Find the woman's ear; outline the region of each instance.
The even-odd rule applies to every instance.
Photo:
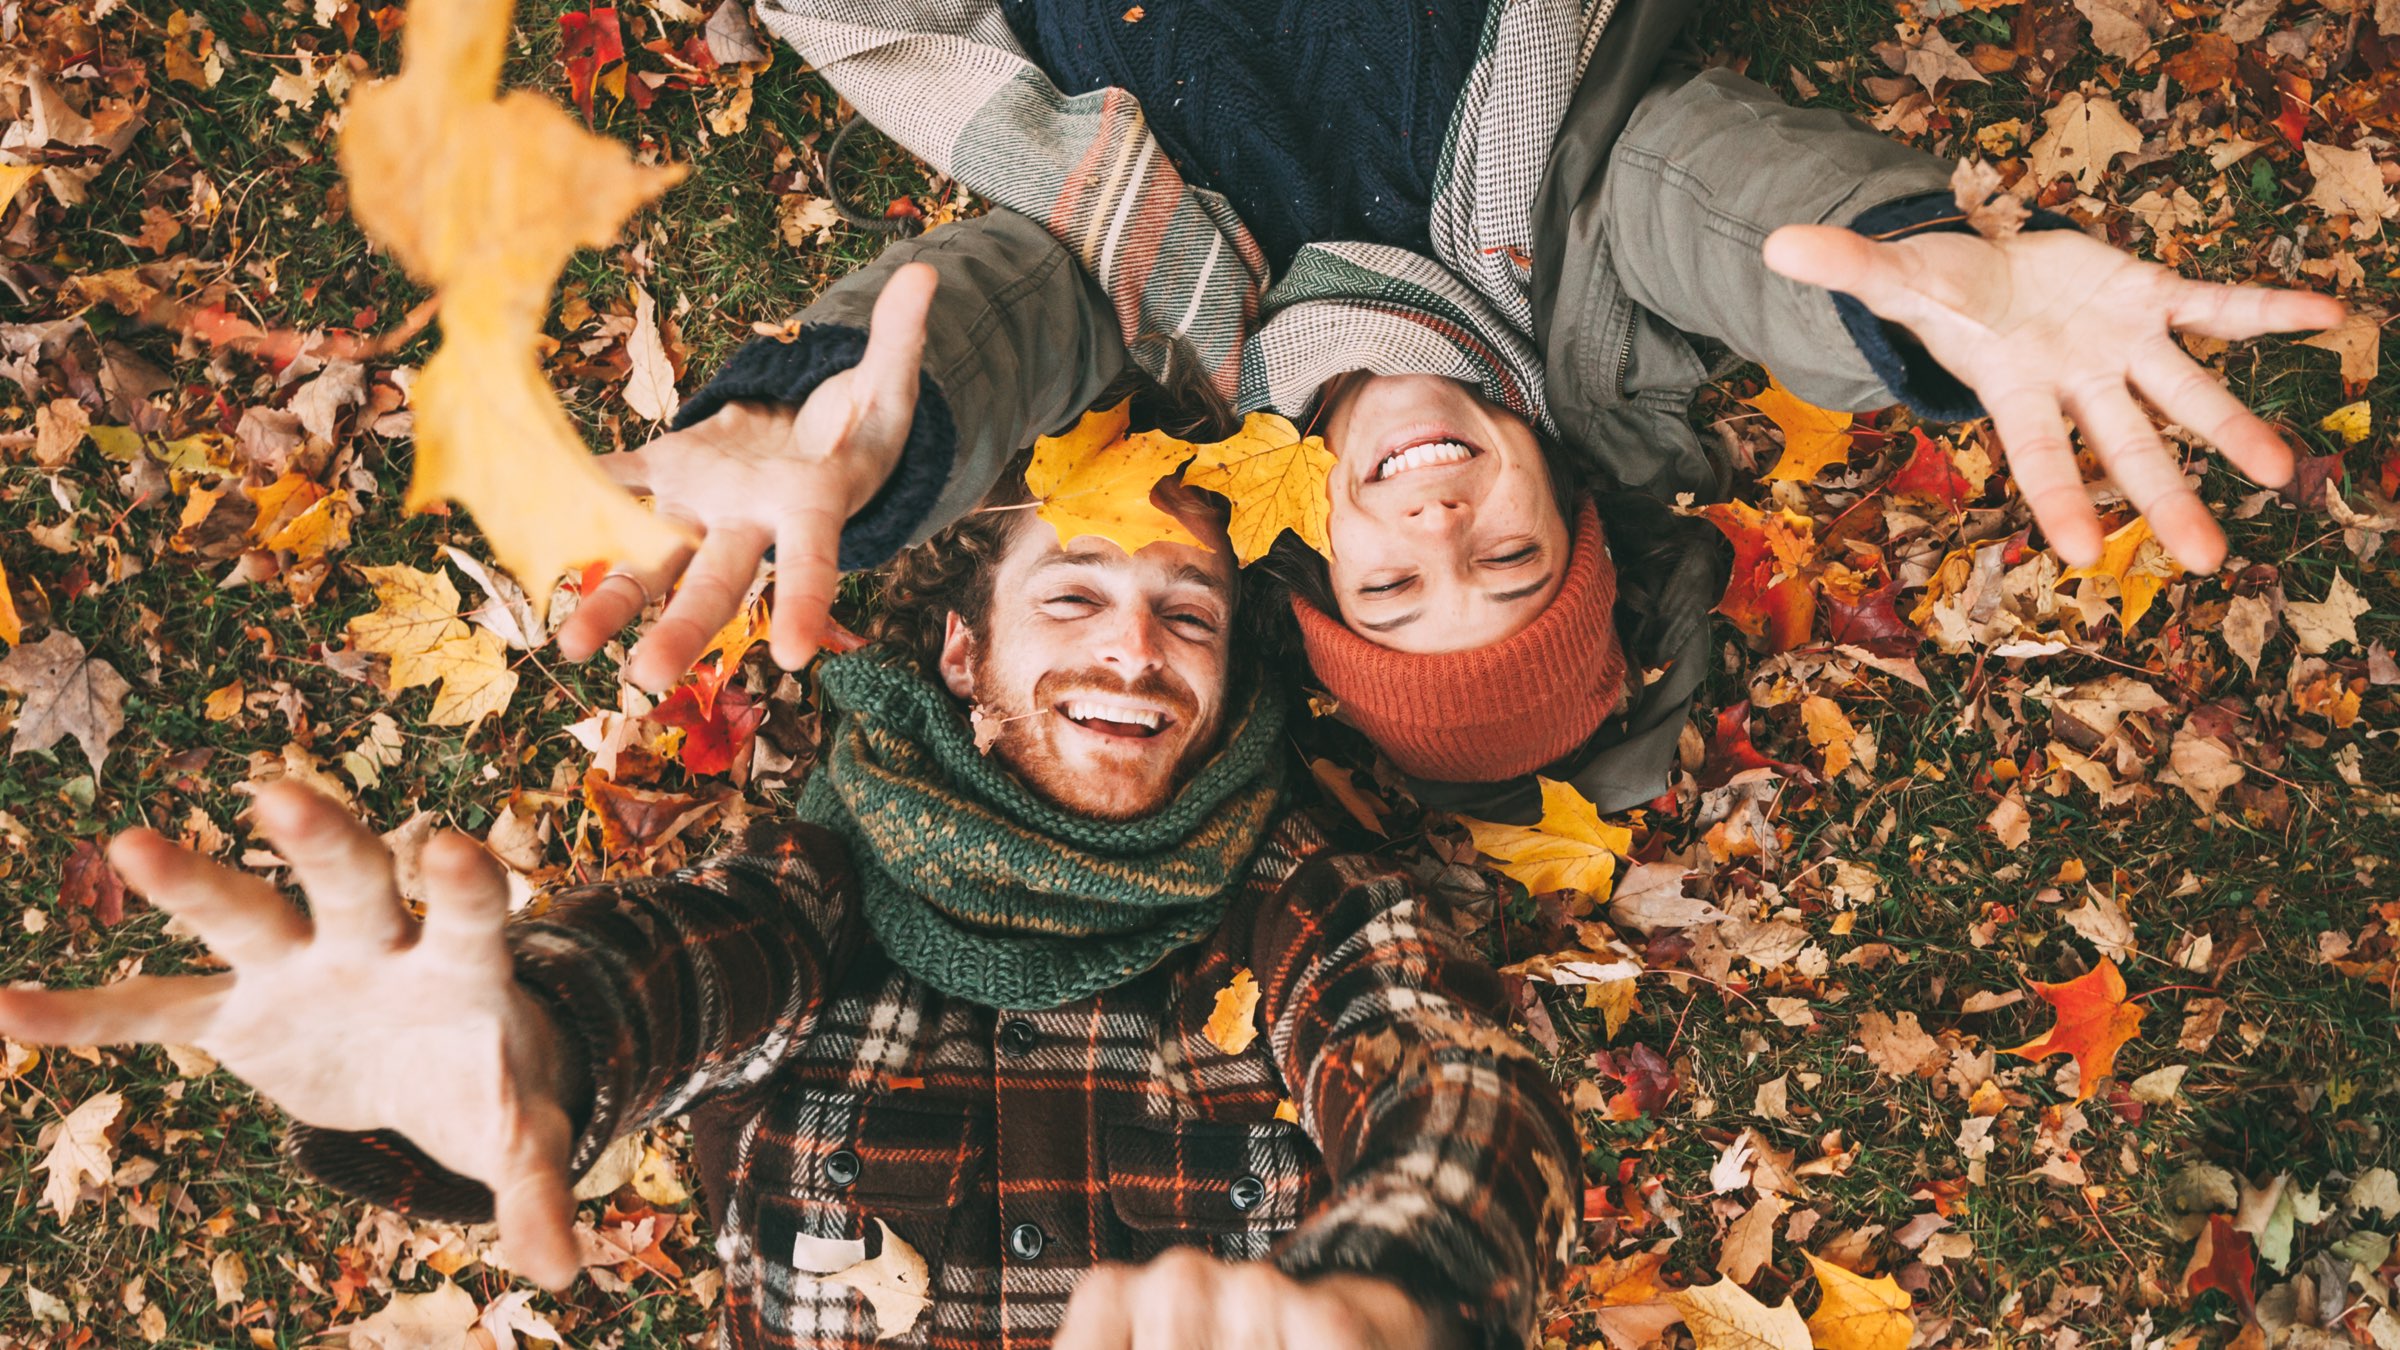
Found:
[[[944,636],[938,664],[939,673],[945,685],[954,696],[972,703],[976,700],[973,675],[976,653],[975,636],[954,610],[947,615]]]

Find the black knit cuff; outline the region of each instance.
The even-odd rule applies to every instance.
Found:
[[[1906,329],[1882,320],[1857,298],[1837,290],[1831,295],[1840,319],[1877,377],[1917,416],[1935,422],[1962,422],[1982,417],[1986,413],[1975,393],[1932,358]],[[1881,241],[1932,232],[1974,233],[1957,204],[1954,194],[1942,192],[1899,198],[1868,209],[1849,223],[1851,230]],[[2071,218],[2036,208],[2022,226],[2030,230],[2077,228]]]
[[[920,374],[917,405],[901,455],[884,487],[846,523],[839,545],[838,565],[844,572],[868,570],[889,560],[914,537],[946,487],[956,453],[955,427],[945,399],[931,375]],[[798,406],[826,379],[859,363],[867,346],[867,331],[846,325],[810,324],[790,341],[760,337],[741,347],[710,382],[685,400],[671,425],[676,430],[687,428],[734,401],[763,401]]]

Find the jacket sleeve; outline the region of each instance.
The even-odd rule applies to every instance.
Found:
[[[513,923],[509,933],[519,980],[550,1010],[574,1089],[568,1111],[578,1130],[570,1167],[579,1178],[618,1137],[764,1079],[808,1040],[828,985],[855,953],[863,931],[844,845],[816,827],[778,819],[754,824],[737,849],[668,876],[580,887],[558,893],[539,917]],[[486,1186],[442,1168],[393,1131],[342,1132],[295,1124],[286,1137],[286,1151],[302,1169],[336,1190],[429,1219],[481,1223],[491,1218],[492,1198]]]
[[[1334,1182],[1333,1195],[1278,1249],[1277,1265],[1296,1277],[1348,1271],[1390,1278],[1436,1312],[1454,1312],[1479,1347],[1518,1346],[1531,1339],[1540,1306],[1565,1269],[1580,1189],[1580,1147],[1559,1095],[1540,1063],[1507,1029],[1501,985],[1490,967],[1470,955],[1421,889],[1401,872],[1358,855],[1326,854],[1303,865],[1261,917],[1254,947],[1272,1052]]]
[[[955,520],[981,501],[1013,454],[1072,421],[1122,369],[1127,359],[1111,303],[1062,245],[1033,220],[1003,208],[890,246],[871,263],[839,279],[799,315],[793,339],[761,338],[743,346],[681,409],[674,424],[687,427],[735,399],[799,404],[828,376],[856,365],[863,354],[871,311],[892,271],[909,262],[927,262],[941,277],[928,320],[918,412],[900,460],[883,490],[850,520],[838,559],[844,571],[870,569]]]
[[[1831,110],[1793,108],[1756,83],[1722,69],[1663,79],[1640,99],[1591,183],[1559,185],[1576,193],[1565,249],[1573,260],[1601,256],[1635,303],[1685,332],[1708,336],[1771,368],[1788,389],[1818,406],[1852,410],[1885,406],[1900,399],[1854,340],[1831,293],[1767,270],[1761,255],[1764,238],[1778,226],[1801,223],[1849,226],[1879,206],[1949,192],[1950,165]],[[1562,292],[1577,284],[1562,276]]]

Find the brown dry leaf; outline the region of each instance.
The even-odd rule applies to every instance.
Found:
[[[2062,174],[2073,174],[2078,188],[2088,193],[2098,187],[2114,158],[2139,151],[2143,138],[2107,96],[2071,92],[2045,114],[2047,130],[2030,148],[2032,187],[2044,186]]]
[[[1669,1296],[1684,1318],[1699,1350],[1812,1350],[1808,1326],[1788,1299],[1771,1307],[1763,1304],[1738,1284],[1726,1278],[1713,1284],[1676,1291]]]
[[[1246,566],[1264,556],[1286,528],[1321,555],[1329,555],[1330,499],[1326,483],[1337,461],[1320,436],[1302,437],[1295,425],[1278,415],[1253,412],[1246,417],[1239,433],[1225,441],[1191,446],[1195,458],[1183,477],[1186,485],[1224,495],[1232,506],[1228,530],[1239,564]]]
[[[420,1293],[398,1293],[374,1315],[339,1329],[348,1332],[350,1350],[471,1350],[478,1312],[475,1299],[459,1286],[446,1280],[434,1289]]]
[[[1767,1194],[1728,1227],[1715,1268],[1723,1275],[1738,1284],[1746,1284],[1771,1261],[1776,1226],[1790,1205],[1779,1195]]]
[[[1204,1029],[1207,1039],[1220,1050],[1229,1055],[1241,1055],[1255,1041],[1258,1031],[1256,1015],[1261,992],[1252,972],[1246,967],[1236,971],[1226,987],[1217,991],[1212,1011]]]
[[[2168,766],[2157,774],[2158,782],[2183,788],[2203,814],[2214,814],[2220,796],[2243,779],[2246,772],[2240,761],[2217,738],[2197,732],[2187,723],[2176,732],[2170,747]]]
[[[2369,612],[2372,607],[2337,570],[2326,599],[2320,602],[2287,601],[2284,616],[2301,651],[2313,655],[2322,654],[2339,644],[2360,645],[2355,623],[2356,618]]]
[[[114,1172],[114,1146],[107,1135],[125,1106],[121,1094],[104,1091],[84,1101],[63,1118],[56,1139],[38,1166],[48,1172],[41,1200],[55,1212],[62,1223],[71,1218],[79,1202],[85,1181],[104,1185]]]
[[[203,701],[203,715],[206,720],[220,722],[231,720],[241,712],[246,690],[238,678],[209,692]]]
[[[1037,515],[1052,526],[1062,548],[1083,537],[1098,536],[1131,554],[1152,543],[1171,542],[1206,548],[1177,518],[1154,503],[1151,491],[1192,455],[1190,444],[1154,432],[1128,436],[1129,400],[1108,409],[1086,412],[1075,427],[1061,436],[1038,438],[1024,480],[1038,502]]]
[[[1887,48],[1878,48],[1879,55],[1886,55],[1887,62],[1915,81],[1931,96],[1938,96],[1943,81],[1988,82],[1988,77],[1967,60],[1937,27],[1928,22],[1922,28],[1903,22],[1897,28],[1897,40]]]
[[[1986,239],[2001,241],[2018,234],[2030,212],[2024,201],[2006,190],[1996,167],[1978,157],[1960,160],[1950,179],[1954,200],[1966,217],[1968,224]]]
[[[907,1335],[930,1302],[928,1266],[922,1257],[879,1217],[872,1220],[880,1235],[881,1249],[874,1258],[865,1257],[865,1239],[826,1239],[803,1235],[795,1241],[794,1263],[799,1269],[824,1284],[848,1286],[865,1298],[874,1311],[877,1341],[892,1340]]]
[[[2004,846],[2013,850],[2022,849],[2030,840],[2031,819],[2021,791],[2013,786],[1985,819],[1985,824]]]
[[[1939,1043],[1921,1028],[1915,1013],[1904,1010],[1895,1016],[1877,1011],[1861,1015],[1858,1028],[1859,1039],[1869,1059],[1880,1073],[1895,1077],[1909,1077],[1937,1069],[1948,1060]]]
[[[109,743],[123,728],[122,704],[131,687],[108,662],[89,655],[80,640],[63,630],[55,630],[40,642],[18,647],[0,662],[0,687],[26,696],[15,717],[11,754],[45,750],[69,734],[75,738],[96,775],[105,763]]]
[[[217,1307],[233,1306],[238,1308],[247,1297],[248,1268],[245,1261],[237,1250],[228,1247],[219,1249],[210,1262],[208,1270]]]
[[[2271,606],[2261,597],[2244,595],[2233,597],[2220,631],[2230,651],[2243,660],[2251,675],[2256,676],[2265,643],[2273,634],[2276,624]]]
[[[512,25],[510,0],[458,0],[412,10],[404,32],[402,74],[353,92],[345,108],[338,152],[359,224],[440,297],[443,341],[410,390],[415,422],[415,470],[406,501],[415,510],[447,498],[466,506],[539,612],[559,576],[578,564],[605,559],[636,568],[664,561],[680,542],[677,530],[635,502],[594,463],[546,381],[537,353],[550,290],[575,249],[607,245],[626,216],[683,176],[680,167],[639,166],[625,146],[587,132],[546,99],[521,91],[495,97]]]
[[[2313,336],[2300,340],[2298,345],[2330,351],[2339,356],[2341,377],[2346,389],[2358,392],[2375,379],[2379,368],[2380,338],[2388,313],[2379,306],[2361,304],[2353,307],[2342,322]]]
[[[2350,236],[2362,240],[2380,233],[2383,221],[2400,211],[2384,182],[2374,156],[2366,149],[2346,149],[2310,141],[2303,144],[2308,169],[2314,181],[2305,201],[2328,215],[2351,218]]]
[[[2104,54],[2124,61],[2134,61],[2147,54],[2153,45],[2156,36],[2170,20],[2156,0],[2075,0],[2075,6],[2091,24],[2091,40]]]
[[[674,416],[680,402],[675,385],[675,375],[658,328],[656,303],[648,290],[637,282],[631,285],[635,306],[632,330],[625,340],[625,353],[631,368],[623,394],[626,403],[639,415],[652,422],[666,422]]]

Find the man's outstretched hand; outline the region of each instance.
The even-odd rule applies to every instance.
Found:
[[[823,641],[839,577],[837,558],[842,526],[881,489],[896,464],[913,422],[927,316],[939,274],[920,262],[893,272],[873,310],[867,347],[859,364],[824,380],[799,409],[765,404],[733,403],[693,427],[663,435],[642,448],[597,459],[622,485],[653,497],[654,510],[698,527],[703,542],[636,580],[616,574],[594,587],[558,632],[559,651],[571,660],[584,661],[641,612],[650,596],[674,596],[628,657],[626,678],[655,692],[680,680],[717,632],[738,614],[768,547],[776,551],[771,651],[787,670],[803,666]]]
[[[2176,329],[2228,340],[2334,325],[2345,315],[2340,301],[2309,292],[2195,282],[2071,230],[2030,231],[1999,241],[1958,233],[1929,233],[1881,243],[1840,227],[1786,226],[1769,235],[1764,249],[1767,266],[1796,280],[1851,294],[1881,318],[1907,328],[1933,358],[1976,393],[1992,417],[2010,469],[2042,529],[2071,564],[2090,565],[2100,559],[2103,533],[2065,432],[2061,414],[2072,416],[2100,462],[2170,552],[2191,571],[2212,571],[2224,557],[2225,538],[2134,395],[2216,446],[2236,467],[2264,485],[2282,485],[2295,471],[2289,447],[2174,342]]]
[[[450,832],[435,838],[425,850],[426,916],[420,924],[401,905],[389,852],[375,835],[329,800],[294,784],[264,788],[256,806],[263,835],[288,860],[311,905],[305,916],[263,879],[214,864],[148,830],[130,830],[112,842],[109,858],[130,884],[189,925],[233,970],[225,975],[136,978],[95,990],[0,989],[0,1032],[30,1042],[77,1045],[147,1042],[198,1045],[302,1122],[336,1130],[396,1129],[446,1168],[490,1185],[510,1265],[547,1286],[563,1289],[579,1270],[567,1165],[572,1138],[556,1075],[555,1033],[547,1013],[517,984],[502,931],[508,894],[501,870],[471,839]]]

